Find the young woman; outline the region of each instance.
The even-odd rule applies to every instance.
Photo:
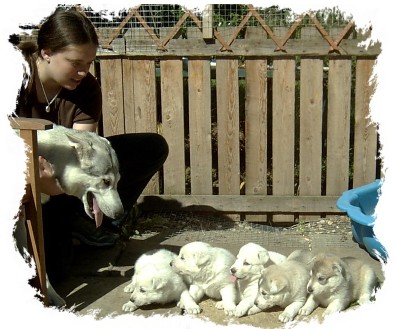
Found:
[[[83,130],[96,131],[102,110],[102,98],[100,86],[95,78],[89,73],[89,69],[96,57],[97,48],[99,44],[95,29],[90,20],[76,10],[59,8],[43,22],[38,34],[37,45],[30,43],[22,43],[18,45],[29,65],[17,102],[16,116],[47,119],[58,125]],[[115,240],[113,236],[102,234],[100,230],[95,231],[95,225],[93,221],[88,222],[81,202],[73,197],[64,195],[52,175],[51,167],[44,158],[39,158],[41,190],[51,196],[50,201],[43,206],[43,216],[48,276],[53,281],[62,278],[70,266],[72,228],[76,230],[82,241],[97,246],[113,244]],[[118,189],[127,217],[139,196],[151,178],[162,166],[168,155],[168,145],[162,136],[152,133],[141,133],[139,134],[126,134],[107,137],[119,158],[121,178],[118,185]],[[64,250],[64,257],[60,257],[60,250]]]

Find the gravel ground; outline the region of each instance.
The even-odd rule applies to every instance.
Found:
[[[248,241],[252,241],[256,233],[263,241],[263,233],[269,233],[269,236],[290,235],[296,238],[301,238],[308,243],[310,249],[310,241],[319,234],[326,234],[340,237],[337,241],[352,239],[352,235],[350,221],[348,217],[338,215],[315,219],[305,222],[301,222],[285,227],[272,226],[261,223],[255,223],[244,221],[234,221],[224,217],[205,214],[189,213],[148,213],[139,217],[134,239],[143,239],[169,229],[169,237],[183,236],[187,231],[192,239],[189,240],[200,239],[207,231],[212,233],[214,241],[216,241],[216,232],[220,233],[225,232],[229,233],[236,232],[236,238],[235,243]]]

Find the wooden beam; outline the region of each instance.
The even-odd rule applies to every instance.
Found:
[[[204,10],[203,12],[202,25],[202,29],[203,39],[212,39],[213,37],[213,6],[212,4],[210,5],[206,5]]]
[[[147,209],[152,211],[156,210],[169,211],[205,211],[237,213],[334,213],[344,213],[336,207],[336,202],[339,196],[282,196],[250,195],[143,195],[137,200],[143,210]]]

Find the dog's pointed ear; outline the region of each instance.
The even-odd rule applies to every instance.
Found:
[[[269,261],[270,257],[268,251],[266,250],[261,250],[263,251],[259,251],[258,256],[258,258],[261,264],[265,264]]]
[[[271,281],[270,290],[271,293],[274,294],[281,292],[284,288],[288,286],[288,282],[284,276],[280,276],[276,278],[278,279],[277,280],[273,280]]]
[[[197,265],[201,266],[206,264],[210,261],[211,257],[210,255],[202,253],[199,253],[196,258],[196,261]]]
[[[152,285],[154,289],[158,290],[162,288],[166,285],[167,281],[165,279],[159,278],[153,278],[152,281]]]
[[[310,268],[312,268],[314,264],[315,260],[316,262],[317,256],[315,256],[313,257],[308,261],[306,265]]]
[[[74,148],[77,158],[83,168],[92,166],[92,157],[93,151],[94,151],[92,142],[79,137],[76,135],[68,133],[65,133],[65,134],[69,140],[69,145],[73,148]]]
[[[345,269],[341,262],[334,262],[332,265],[332,269],[333,269],[335,273],[340,273],[344,278],[345,276]]]

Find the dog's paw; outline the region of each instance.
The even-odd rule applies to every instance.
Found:
[[[197,314],[201,313],[202,310],[200,306],[196,304],[190,303],[190,305],[189,306],[185,305],[182,301],[180,301],[177,303],[177,307],[178,307],[183,310],[184,310],[185,313],[190,314]]]
[[[235,312],[236,306],[237,305],[227,304],[227,305],[223,302],[225,301],[220,301],[215,304],[215,307],[220,310],[224,310],[224,313],[229,316],[233,316]]]
[[[314,311],[310,308],[307,308],[303,307],[299,310],[298,314],[301,315],[305,316],[309,315]]]
[[[278,318],[280,322],[286,323],[291,321],[295,318],[292,315],[286,312],[284,312],[280,314]]]
[[[128,284],[125,288],[124,286],[124,292],[128,293],[132,293],[134,289],[134,286],[132,284]]]
[[[233,316],[234,315],[236,317],[241,317],[247,314],[248,310],[246,306],[245,305],[241,305],[241,303],[235,308]]]
[[[252,315],[262,312],[262,310],[258,307],[254,305],[254,306],[249,309],[247,313],[247,315]]]
[[[139,308],[135,305],[135,304],[130,301],[129,301],[122,306],[122,310],[125,312],[132,312],[136,310],[137,309]]]
[[[361,295],[358,301],[359,306],[360,305],[363,305],[370,302],[371,300],[371,295],[369,294],[365,294]]]
[[[178,304],[178,308],[179,307],[184,310],[185,313],[187,314],[191,314],[196,315],[201,313],[202,311],[201,307],[197,305],[197,307],[180,307],[182,306]]]

